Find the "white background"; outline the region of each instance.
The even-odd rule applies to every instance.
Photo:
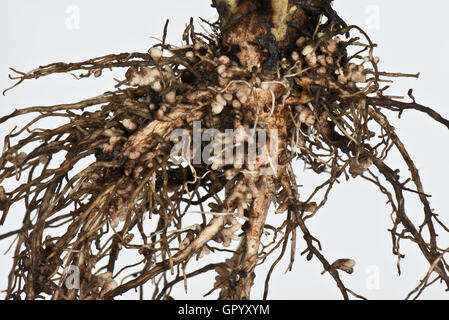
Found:
[[[1,58],[0,63],[0,90],[8,87],[13,83],[7,78],[9,66],[24,71],[53,62],[80,61],[105,54],[137,51],[144,52],[154,43],[152,36],[160,38],[166,18],[170,18],[168,41],[173,44],[180,44],[182,32],[190,17],[214,20],[217,16],[209,0],[119,1],[48,0],[34,1],[17,1],[3,0],[0,5]],[[343,281],[351,289],[372,299],[402,299],[426,274],[429,265],[420,255],[416,246],[402,244],[406,258],[402,264],[402,275],[398,276],[396,270],[396,258],[391,251],[391,237],[387,230],[391,225],[389,217],[390,209],[384,196],[372,185],[359,179],[341,182],[332,192],[328,204],[309,223],[310,231],[322,241],[324,255],[331,260],[349,257],[358,261],[353,275],[342,274]],[[416,0],[383,1],[379,0],[336,0],[335,7],[348,24],[357,24],[364,28],[379,46],[375,53],[381,58],[381,67],[384,71],[416,73],[421,72],[420,79],[402,79],[393,84],[390,94],[406,95],[408,89],[413,87],[417,101],[435,109],[449,119],[448,93],[449,57],[448,18],[449,2],[445,0],[420,1]],[[426,193],[432,193],[431,204],[444,222],[449,223],[448,164],[448,150],[449,130],[416,111],[405,112],[400,121],[392,120],[420,171]],[[68,75],[58,75],[26,82],[0,98],[0,117],[18,108],[29,106],[73,102],[100,94],[113,86],[113,77],[124,78],[124,69],[113,73],[105,72],[101,78],[78,81]],[[271,281],[269,299],[341,299],[340,294],[329,274],[320,275],[321,266],[315,259],[309,262],[298,254],[293,272],[284,274],[289,258],[279,264]],[[176,298],[198,299],[211,288],[214,274],[210,273],[189,282],[189,294],[185,295],[181,284],[172,295]],[[0,290],[5,289],[11,254],[3,255],[10,243],[9,239],[0,243]],[[320,181],[315,175],[302,170],[303,164],[297,162],[298,183],[304,185],[304,194]],[[21,225],[21,211],[11,211],[4,226],[0,226],[0,235]],[[407,205],[408,214],[419,224],[422,220],[422,206],[410,195]],[[449,299],[449,294],[438,284],[424,292],[423,299]],[[267,267],[259,267],[252,298],[261,298]],[[401,168],[405,177],[406,170],[398,157],[393,153],[387,164]],[[3,147],[3,138],[11,128],[11,123],[0,127],[0,147]],[[439,245],[443,248],[449,247],[449,238],[441,236]],[[305,248],[299,236],[298,252]],[[132,293],[123,298],[133,298]],[[217,298],[215,293],[207,298]]]

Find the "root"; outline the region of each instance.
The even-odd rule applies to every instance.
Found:
[[[0,165],[0,225],[10,218],[12,205],[22,204],[23,224],[21,228],[0,235],[0,240],[15,239],[13,266],[8,277],[7,299],[112,299],[133,289],[152,288],[152,298],[168,299],[174,285],[182,281],[187,289],[188,279],[212,270],[218,274],[210,292],[218,290],[220,299],[250,299],[257,266],[266,263],[273,253],[281,250],[266,276],[264,298],[268,298],[270,278],[280,260],[290,251],[290,272],[300,245],[296,236],[302,235],[306,260],[319,259],[325,273],[333,278],[344,299],[364,298],[345,286],[338,272],[353,272],[355,261],[346,257],[330,263],[322,252],[322,245],[306,225],[327,202],[334,185],[343,179],[361,178],[376,184],[392,206],[393,226],[391,232],[393,252],[398,257],[398,273],[403,256],[400,241],[413,241],[430,264],[429,272],[412,293],[418,295],[438,279],[449,285],[447,251],[439,246],[436,234],[449,231],[444,222],[445,218],[432,211],[415,164],[383,111],[421,111],[449,129],[449,121],[430,108],[418,104],[409,90],[410,103],[387,96],[383,82],[406,74],[382,72],[373,51],[376,46],[361,28],[346,25],[329,7],[313,8],[287,1],[279,2],[273,16],[253,13],[264,9],[245,0],[240,7],[234,1],[213,1],[217,7],[222,3],[231,9],[216,23],[208,23],[212,31],[206,35],[195,32],[192,20],[184,33],[185,46],[175,47],[165,43],[167,24],[164,30],[163,41],[145,53],[126,53],[100,57],[77,63],[54,63],[25,73],[13,69],[15,85],[55,73],[69,73],[80,79],[91,76],[100,77],[103,69],[127,68],[114,90],[78,103],[49,106],[36,106],[18,110],[0,119],[0,124],[20,121],[20,116],[34,114],[34,119],[6,135]],[[300,193],[292,164],[295,159],[301,161],[307,169],[326,178],[308,197]],[[418,196],[423,206],[422,224],[417,226],[407,217],[405,192]],[[391,150],[398,150],[409,170],[410,177],[403,177],[385,163]],[[229,258],[219,263],[208,263],[189,272],[187,265],[217,251],[225,252]],[[78,288],[69,288],[65,283],[71,266],[78,267],[80,282]],[[269,224],[272,213],[285,216],[279,227]],[[40,128],[39,123],[43,118],[59,124],[53,129]],[[134,261],[123,262],[124,251],[134,253]],[[6,182],[17,181],[11,190],[5,190]],[[256,144],[258,148],[251,154],[248,150]],[[269,209],[273,202],[276,208],[275,213]],[[230,162],[222,158],[230,153]],[[321,14],[329,17],[324,23]],[[263,140],[260,133],[268,133]]]

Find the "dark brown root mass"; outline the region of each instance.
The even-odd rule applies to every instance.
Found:
[[[5,136],[5,146],[0,162],[0,182],[27,175],[26,182],[11,190],[0,189],[1,224],[8,218],[8,208],[15,203],[25,203],[23,225],[20,229],[0,235],[0,240],[16,237],[14,261],[7,288],[7,299],[50,297],[54,299],[110,299],[153,280],[154,299],[168,298],[174,284],[211,270],[218,272],[211,290],[220,289],[221,299],[249,299],[257,265],[262,263],[280,247],[281,252],[266,277],[265,298],[272,272],[291,242],[290,270],[295,258],[297,232],[305,239],[307,260],[318,259],[335,280],[344,298],[357,294],[344,286],[337,270],[352,271],[354,260],[346,258],[330,263],[321,253],[321,244],[310,232],[306,224],[326,203],[328,194],[337,181],[359,177],[373,182],[388,199],[393,211],[392,244],[399,265],[402,256],[399,243],[404,240],[415,242],[439,280],[449,285],[448,268],[444,255],[447,251],[437,245],[437,233],[448,230],[432,210],[415,165],[384,113],[385,109],[401,112],[407,109],[420,110],[449,128],[449,122],[431,109],[412,102],[397,101],[385,94],[387,88],[382,85],[386,78],[410,75],[381,72],[374,51],[375,46],[360,27],[344,25],[335,15],[321,21],[321,11],[297,5],[292,1],[279,1],[279,6],[264,7],[252,2],[214,1],[221,16],[221,23],[211,24],[212,34],[197,34],[191,21],[184,34],[185,45],[178,48],[162,42],[145,53],[109,55],[77,63],[56,63],[24,73],[15,70],[17,83],[55,73],[82,72],[78,77],[100,76],[103,69],[126,68],[124,78],[114,90],[78,103],[22,109],[0,119],[0,124],[26,114],[36,114],[36,119]],[[269,139],[254,164],[244,157],[228,164],[213,156],[198,165],[184,158],[181,165],[169,156],[174,144],[170,137],[175,130],[182,129],[191,140],[195,121],[201,123],[201,133],[214,128],[223,136],[227,128],[243,133],[230,142],[232,150],[251,140],[248,130],[277,130],[278,141]],[[300,158],[309,169],[329,178],[309,198],[300,198],[291,162]],[[405,212],[405,192],[416,193],[423,205],[423,224],[415,227]],[[188,262],[211,252],[225,250],[231,255],[224,262],[205,265],[190,273],[185,272]],[[388,153],[396,148],[411,171],[408,180],[386,164]],[[64,284],[70,265],[80,270],[80,289],[68,289]],[[54,129],[35,129],[36,121],[63,116],[68,122]],[[117,271],[117,261],[125,250],[137,251],[140,258]],[[271,202],[285,218],[280,227],[268,224]],[[199,211],[202,216],[201,224],[185,225],[185,214]],[[80,171],[73,173],[73,167],[85,158],[94,160]],[[274,143],[278,152],[275,166],[268,150]],[[55,225],[66,230],[62,235],[52,235]],[[63,162],[55,168],[50,164],[63,154]],[[136,276],[131,280],[126,276],[119,285],[117,278],[127,273]],[[419,293],[429,283],[427,276],[417,289]],[[271,241],[261,242],[262,233],[269,234]],[[239,245],[225,249],[238,240]],[[31,152],[22,150],[35,145]],[[168,281],[170,271],[176,275]],[[192,158],[197,150],[189,150]],[[324,197],[317,196],[324,189]]]

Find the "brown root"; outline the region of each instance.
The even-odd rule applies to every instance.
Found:
[[[297,252],[297,234],[303,237],[307,260],[318,258],[325,272],[331,275],[345,300],[352,296],[363,298],[345,286],[338,273],[352,271],[356,262],[344,256],[331,264],[323,254],[320,241],[313,236],[307,224],[326,203],[334,184],[341,180],[360,177],[376,184],[388,199],[393,211],[392,241],[400,272],[400,241],[413,241],[430,264],[429,273],[413,293],[420,292],[439,279],[449,286],[447,249],[439,247],[436,234],[449,230],[431,209],[416,166],[382,110],[402,111],[411,109],[423,112],[449,128],[449,122],[436,112],[415,102],[402,102],[389,97],[381,84],[385,79],[404,75],[379,72],[379,59],[374,56],[375,45],[360,27],[346,25],[328,9],[325,23],[316,13],[289,1],[280,1],[269,12],[254,2],[216,0],[221,22],[209,25],[213,32],[207,35],[196,33],[192,20],[184,33],[185,47],[175,47],[165,43],[165,39],[146,53],[129,53],[105,56],[77,63],[54,63],[25,73],[13,69],[17,83],[55,73],[77,73],[76,78],[100,76],[103,69],[126,68],[123,78],[112,91],[84,101],[47,107],[37,106],[15,111],[0,119],[1,124],[27,114],[35,114],[35,119],[5,136],[5,146],[0,162],[0,184],[16,179],[25,179],[10,190],[0,186],[1,225],[8,219],[10,206],[19,203],[24,204],[22,228],[0,235],[0,240],[16,238],[13,266],[8,278],[7,299],[112,299],[132,289],[140,289],[151,284],[154,299],[169,298],[173,285],[209,271],[215,270],[217,274],[212,290],[220,289],[220,299],[250,299],[257,266],[281,248],[266,277],[264,299],[268,296],[270,277],[290,246],[290,271]],[[327,178],[309,197],[301,197],[291,163],[300,159],[308,169]],[[405,207],[405,192],[416,194],[423,206],[423,223],[418,227],[409,219]],[[185,271],[188,263],[216,250],[229,254],[224,262],[206,264],[191,272]],[[398,150],[411,174],[406,180],[385,163],[392,149]],[[268,137],[253,159],[237,150],[258,141],[255,134],[274,131],[278,134]],[[77,266],[80,278],[79,288],[67,288],[68,266]],[[66,119],[65,123],[53,129],[40,129],[38,121],[57,118]],[[280,226],[269,225],[271,203],[285,218]],[[135,252],[138,258],[118,270],[118,263],[125,252]],[[213,141],[195,140],[195,133],[209,134],[215,129]],[[209,146],[208,142],[223,153],[205,155],[200,152]],[[181,141],[188,146],[183,153],[171,151]],[[223,162],[221,156],[231,149],[232,162]],[[228,142],[225,133],[231,128],[235,133]],[[198,212],[196,223],[185,222]],[[434,271],[437,279],[428,281]],[[262,237],[263,233],[270,236],[267,242]]]

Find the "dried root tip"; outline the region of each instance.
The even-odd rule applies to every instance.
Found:
[[[310,45],[305,46],[302,51],[303,52],[301,52],[303,56],[308,56],[314,54],[315,50],[315,49],[312,45],[308,44]]]
[[[176,102],[176,91],[173,90],[171,91],[166,94],[165,93],[165,98],[166,102],[172,105],[176,104],[177,100]]]
[[[218,82],[221,87],[225,87],[230,81],[230,80],[221,75],[218,80]]]
[[[319,55],[318,57],[317,55],[317,60],[320,65],[322,66],[326,66],[327,64],[326,60],[326,56],[324,55]]]
[[[220,114],[222,111],[224,107],[224,105],[217,102],[218,101],[213,101],[211,105],[212,109],[212,112],[215,114]]]
[[[187,233],[186,237],[183,240],[179,245],[179,249],[182,250],[183,250],[189,246],[190,244],[194,239],[195,234],[194,233],[192,230],[189,230]]]
[[[25,152],[21,152],[17,155],[14,155],[10,154],[6,156],[6,160],[10,162],[16,166],[20,166],[23,164],[27,157],[27,155]]]
[[[225,98],[232,99],[232,96],[230,97],[226,95],[218,94],[217,93],[215,101],[211,102],[212,112],[215,114],[220,114],[223,110],[223,109],[227,104],[227,99]]]
[[[102,70],[100,69],[96,70],[94,73],[94,77],[97,78],[101,76],[102,74]]]
[[[216,97],[216,99],[217,103],[218,103],[224,106],[228,103],[227,102],[223,95],[222,94],[218,94]]]
[[[226,170],[224,174],[225,174],[225,177],[227,180],[231,180],[241,171],[234,168],[232,168],[227,170]]]
[[[107,282],[106,282],[101,291],[100,296],[102,297],[107,293],[117,288],[118,286],[117,282],[116,281],[111,279]]]
[[[245,104],[248,100],[248,96],[246,92],[242,90],[238,90],[236,94],[236,98],[238,99],[241,104]]]
[[[331,54],[336,53],[338,49],[338,42],[336,40],[332,39],[330,39],[327,44],[326,50]]]
[[[111,128],[104,130],[103,135],[107,137],[115,137],[120,136],[124,133],[121,130],[115,127],[111,127]]]
[[[325,75],[327,72],[327,68],[323,66],[317,69],[317,73],[320,75]]]
[[[197,40],[194,44],[194,49],[195,51],[199,51],[201,49],[205,47],[207,47],[207,45],[201,41],[199,41]]]
[[[318,66],[317,65],[317,58],[315,54],[316,53],[311,53],[311,54],[306,56],[305,59],[308,65],[312,67]]]
[[[339,259],[337,260],[333,263],[332,264],[330,268],[332,270],[340,270],[344,271],[349,274],[352,274],[353,272],[353,267],[354,269],[356,262],[354,261],[356,260],[344,258],[346,259]],[[324,271],[320,274],[323,274],[328,270],[322,270]]]
[[[216,70],[218,71],[216,72],[220,75],[222,75],[226,72],[226,68],[227,69],[225,65],[219,65]]]
[[[100,286],[104,286],[108,281],[112,280],[112,272],[108,271],[106,272],[105,272],[96,276],[96,279],[98,283]]]
[[[286,203],[282,203],[277,209],[275,212],[275,214],[280,214],[286,212],[291,205],[291,203],[287,202]]]
[[[293,201],[289,201],[282,203],[277,209],[275,213],[280,214],[285,212],[289,209],[295,206],[297,211],[300,212],[305,212],[314,213],[318,208],[318,206],[316,202],[311,202],[305,203],[297,201],[296,203]]]
[[[242,105],[240,101],[238,100],[233,100],[232,103],[232,107],[236,109],[241,109]]]
[[[300,58],[299,54],[295,51],[293,51],[291,55],[292,60],[294,61],[298,61]]]
[[[296,46],[299,48],[301,48],[306,44],[307,40],[307,38],[303,37],[299,37],[301,38],[298,38],[296,42]]]
[[[199,250],[199,252],[197,254],[197,260],[200,259],[206,255],[207,255],[211,252],[209,248],[205,245]]]
[[[191,61],[194,60],[195,56],[194,52],[190,51],[188,51],[189,52],[186,52],[185,56],[187,57],[185,58]]]
[[[3,186],[0,186],[0,201],[6,201],[6,194],[5,190]]]
[[[149,53],[152,58],[155,62],[158,62],[162,57],[162,51],[161,49],[156,47],[153,47],[149,49]]]
[[[228,57],[224,55],[218,58],[218,62],[223,65],[225,65],[229,63],[230,61],[229,57]]]
[[[236,218],[232,216],[228,216],[227,220],[227,224],[231,225],[230,227],[226,227],[219,231],[213,239],[215,241],[219,243],[223,243],[223,246],[228,247],[229,247],[232,241],[233,240],[237,240],[240,238],[234,233],[242,228],[242,224],[239,223]]]
[[[140,70],[134,67],[132,67],[127,70],[125,76],[130,86],[145,86],[150,85],[157,80],[160,79],[161,75],[159,71],[155,68],[144,67],[140,67]]]
[[[38,160],[39,158],[39,163],[42,164],[46,164],[50,159],[50,157],[46,154],[40,154]]]
[[[350,159],[349,168],[349,172],[354,178],[358,176],[363,174],[366,170],[368,170],[371,165],[373,164],[372,159],[368,156],[361,156],[357,159],[358,158],[352,158]]]
[[[279,193],[277,198],[279,203],[283,203],[284,202],[291,196],[291,192],[290,189],[285,189],[284,187]]]
[[[220,156],[216,157],[212,157],[210,160],[212,161],[211,168],[214,171],[218,170],[223,167],[225,166],[225,164],[221,158]]]
[[[305,124],[308,126],[312,126],[315,124],[316,120],[316,118],[313,112],[310,108],[303,106],[297,106],[296,110],[299,112],[299,120],[300,122]]]
[[[131,151],[128,156],[129,159],[131,160],[135,160],[139,158],[140,158],[141,154],[140,152],[136,151]]]
[[[129,244],[134,238],[134,234],[132,233],[128,233],[128,234],[124,236],[123,241],[125,244]]]
[[[163,88],[162,85],[161,81],[154,81],[151,85],[151,87],[154,91],[158,93],[161,92]]]
[[[133,171],[133,175],[134,179],[136,179],[137,180],[140,176],[143,171],[144,171],[144,167],[142,166],[139,166],[135,167]]]
[[[8,201],[5,190],[3,186],[0,186],[0,211],[6,211],[7,205],[7,199]]]
[[[225,93],[227,94],[223,94],[223,98],[228,102],[231,102],[233,99],[233,95],[229,93]]]
[[[124,119],[123,121],[123,125],[127,130],[131,131],[131,132],[136,130],[137,128],[137,126],[132,120],[128,119]]]

